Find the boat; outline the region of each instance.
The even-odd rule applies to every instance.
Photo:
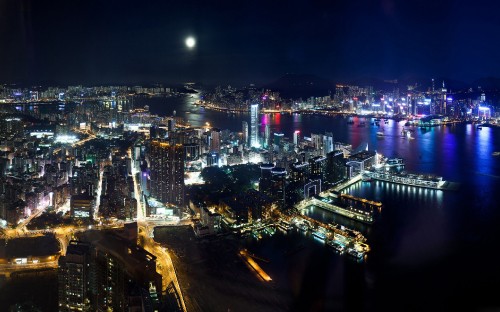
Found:
[[[381,136],[380,137],[384,136],[384,132],[380,131],[378,133],[377,131],[377,136]]]
[[[312,235],[316,237],[317,238],[318,238],[323,241],[326,239],[326,236],[324,232],[320,230],[316,230],[312,232]]]
[[[310,229],[309,228],[305,223],[296,223],[297,228],[298,228],[302,231],[306,232]]]
[[[353,257],[358,260],[362,260],[364,257],[364,252],[356,250],[355,248],[349,247],[351,248],[347,248],[347,254]]]
[[[355,207],[349,204],[343,203],[334,203],[332,199],[316,195],[310,200],[310,204],[318,207],[324,209],[351,219],[369,224],[372,224],[374,221],[374,212],[371,210],[367,210]],[[340,196],[349,196],[344,194]]]
[[[425,174],[420,174],[410,173],[403,171],[404,167],[404,163],[402,159],[394,159],[388,161],[382,168],[376,169],[365,170],[363,174],[377,180],[406,185],[434,189],[449,189],[451,190],[456,188],[457,184],[455,183],[444,181],[442,177]]]
[[[404,129],[401,134],[402,136],[402,138],[409,139],[415,139],[411,136],[411,132],[410,130],[406,130]]]
[[[344,253],[345,250],[345,246],[339,242],[338,242],[334,240],[329,240],[328,242],[327,240],[327,245],[335,250],[341,254]]]
[[[257,231],[256,230],[252,231],[252,233],[253,237],[257,239],[258,240],[262,239],[262,235]]]
[[[493,151],[492,156],[500,156],[500,152],[496,151],[498,152],[494,152]]]
[[[284,231],[287,232],[291,230],[292,228],[292,226],[287,221],[281,220],[278,224],[278,228],[279,228]]]

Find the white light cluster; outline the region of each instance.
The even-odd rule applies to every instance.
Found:
[[[54,142],[59,143],[68,144],[72,144],[79,140],[78,139],[76,136],[72,135],[59,135],[55,138]]]

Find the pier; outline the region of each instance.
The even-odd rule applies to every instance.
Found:
[[[331,191],[338,192],[362,180],[362,175],[360,174],[358,174],[347,181],[340,184],[332,188]]]
[[[248,253],[247,250],[240,250],[239,252],[239,256],[243,259],[248,266],[253,269],[256,274],[264,281],[268,282],[272,281],[272,278],[264,271],[262,269],[251,257]]]
[[[363,198],[356,197],[349,194],[344,194],[344,193],[339,195],[342,202],[344,202],[348,204],[352,204],[359,203],[365,210],[372,211],[375,209],[377,209],[380,211],[382,207],[382,203],[380,202],[373,201]]]
[[[327,197],[322,197],[318,198],[315,197],[302,201],[295,206],[300,211],[310,206],[315,206],[329,211],[352,219],[358,221],[370,224],[374,222],[373,215],[373,211],[366,211],[362,209],[357,209],[351,206],[347,207],[341,207],[332,203],[332,199]]]
[[[318,227],[322,227],[324,228],[333,234],[337,234],[343,236],[348,242],[357,243],[365,243],[366,239],[361,233],[357,232],[352,233],[356,233],[354,237],[348,233],[348,232],[332,226],[329,224],[324,223],[317,220],[304,215],[302,215],[298,218],[301,218],[313,224]]]

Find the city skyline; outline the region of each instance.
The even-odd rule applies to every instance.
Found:
[[[494,310],[500,306],[494,281],[500,280],[494,249],[500,237],[500,212],[496,193],[500,188],[500,49],[499,4],[491,1],[416,0],[302,1],[120,1],[0,0],[0,245],[0,310],[15,311],[393,311]]]
[[[398,2],[386,0],[349,3],[310,2],[238,4],[224,1],[210,4],[195,1],[179,3],[149,3],[138,6],[130,2],[99,2],[19,1],[5,1],[0,4],[0,40],[7,43],[0,53],[1,81],[8,83],[43,83],[64,84],[163,82],[168,83],[194,81],[208,84],[229,83],[268,83],[287,73],[307,73],[339,81],[368,76],[391,79],[419,76],[444,77],[467,81],[495,75],[500,68],[495,59],[500,47],[495,44],[500,25],[494,15],[499,5],[480,1]],[[194,46],[186,46],[186,40],[192,36]]]

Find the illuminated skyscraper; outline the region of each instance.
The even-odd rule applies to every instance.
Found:
[[[86,243],[71,241],[67,248],[66,255],[60,257],[58,262],[59,268],[58,275],[59,311],[91,311],[91,268],[90,264],[91,260],[91,252],[90,245]]]
[[[151,196],[164,203],[169,203],[177,205],[180,207],[184,207],[184,146],[173,141],[161,140],[152,140],[150,150],[150,158]]]
[[[323,144],[322,155],[324,156],[329,153],[333,151],[333,134],[331,133],[325,133],[325,135],[323,135]]]
[[[258,136],[258,112],[259,108],[258,104],[253,104],[251,105],[250,126],[250,136],[251,134],[250,141],[250,146],[253,147],[260,147]]]
[[[294,133],[293,140],[294,145],[298,146],[299,139],[300,133],[299,129],[298,131],[297,129]]]
[[[220,129],[213,128],[210,135],[210,152],[220,153],[220,150],[221,133]]]
[[[264,147],[267,148],[270,144],[270,138],[271,134],[270,130],[270,126],[271,125],[267,124],[265,126],[265,134]]]
[[[242,139],[244,144],[248,144],[249,133],[248,132],[248,123],[245,121],[243,121],[242,124]]]

